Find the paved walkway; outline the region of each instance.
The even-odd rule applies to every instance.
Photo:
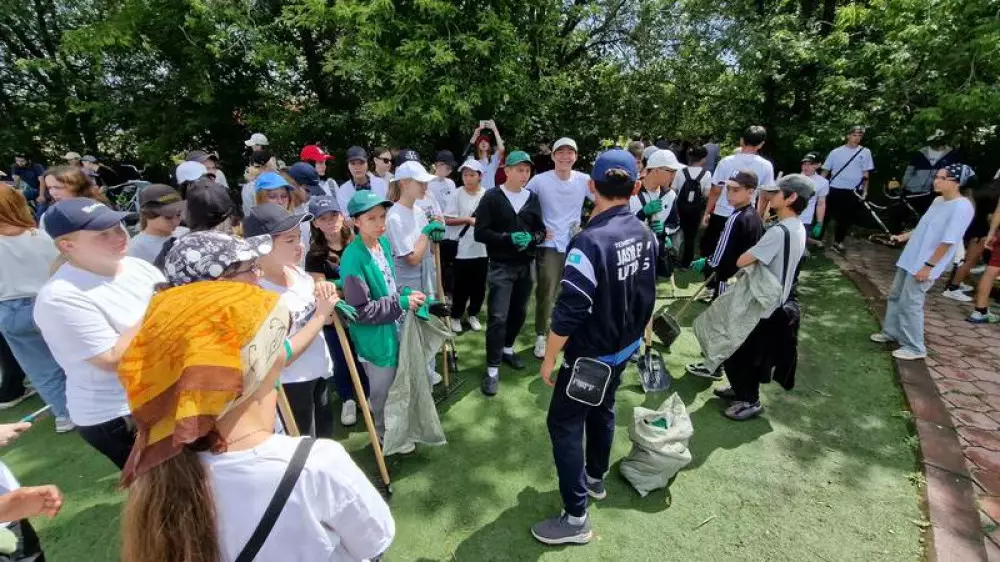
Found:
[[[975,325],[964,321],[972,307],[940,296],[945,282],[942,278],[929,293],[925,308],[925,338],[928,349],[926,367],[940,400],[930,393],[926,403],[912,388],[920,385],[919,380],[908,380],[905,371],[922,370],[921,362],[898,362],[901,378],[918,425],[922,451],[926,464],[934,464],[929,458],[938,454],[934,449],[948,449],[948,443],[937,443],[938,439],[920,426],[920,418],[932,420],[937,430],[946,431],[945,437],[956,434],[965,467],[957,466],[947,474],[970,479],[980,520],[980,527],[990,561],[1000,561],[1000,405],[1000,325]],[[898,251],[859,240],[853,242],[845,259],[835,259],[848,273],[864,277],[885,297],[890,289]],[[933,486],[928,481],[928,502],[935,503]],[[934,412],[938,404],[943,404],[942,419],[935,419]],[[931,505],[931,519],[934,524],[934,506]],[[941,545],[936,545],[940,561]],[[953,447],[955,457],[959,456],[958,449]]]

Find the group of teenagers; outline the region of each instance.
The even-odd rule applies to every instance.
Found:
[[[803,158],[803,172],[775,179],[771,163],[759,155],[767,131],[755,125],[742,133],[738,151],[706,172],[704,147],[690,147],[684,165],[670,149],[634,147],[604,151],[587,174],[573,170],[578,158],[576,141],[563,137],[551,145],[552,170],[533,175],[534,160],[522,150],[506,151],[493,121],[482,121],[472,136],[469,158],[459,164],[448,150],[439,152],[429,173],[414,150],[373,150],[376,173],[370,172],[367,150],[354,146],[346,152],[351,179],[340,185],[324,177],[330,155],[310,144],[291,167],[280,167],[259,132],[245,143],[252,151],[239,205],[204,162],[178,165],[175,186],[153,184],[140,192],[141,233],[131,238],[121,224],[126,215],[110,208],[80,170],[65,166],[42,175],[52,202],[37,224],[20,190],[0,184],[0,261],[11,266],[0,271],[0,327],[19,363],[57,420],[57,431],[73,430],[120,469],[129,493],[122,522],[123,557],[128,560],[375,559],[389,547],[396,530],[386,502],[332,436],[334,417],[330,378],[341,400],[341,423],[355,424],[357,401],[347,367],[348,356],[356,359],[378,435],[385,434],[384,407],[399,361],[401,320],[406,316],[448,315],[454,332],[479,331],[481,305],[487,304],[485,396],[497,395],[502,367],[526,368],[514,347],[534,288],[536,298],[535,347],[544,381],[555,387],[547,419],[564,512],[531,527],[532,535],[546,544],[587,543],[592,537],[587,501],[603,498],[615,425],[614,394],[653,314],[657,284],[677,265],[701,271],[721,297],[741,270],[762,266],[780,288],[780,296],[720,370],[690,364],[689,374],[730,382],[714,392],[729,403],[723,414],[736,421],[761,414],[759,388],[773,370],[775,317],[792,300],[809,233],[822,233],[825,180],[815,154]],[[898,341],[909,358],[922,353],[922,299],[930,281],[942,273],[968,223],[959,188],[968,180],[969,168],[957,163],[938,172],[933,188],[941,194],[907,240],[880,341]],[[277,412],[278,388],[282,389],[302,438],[289,437]],[[698,222],[703,225],[700,259],[692,257]],[[347,346],[335,334],[336,322],[348,327]],[[441,381],[431,361],[426,372],[432,385]],[[462,186],[450,178],[457,167]]]

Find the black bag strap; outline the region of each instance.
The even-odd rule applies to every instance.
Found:
[[[781,278],[781,292],[779,296],[779,306],[784,304],[784,300],[783,296],[785,283],[787,279],[787,272],[789,267],[790,247],[790,233],[788,229],[785,225],[778,223],[777,225],[783,232],[784,243],[783,252],[783,266]]]
[[[683,174],[685,179],[685,183],[691,180],[692,179],[689,174],[689,170],[686,166],[682,171]],[[701,176],[699,174],[699,181]]]
[[[236,559],[236,562],[250,562],[254,560],[271,532],[291,493],[304,467],[305,463],[316,440],[308,437],[301,439],[259,523],[245,546]]]
[[[864,147],[859,146],[859,148],[852,156],[834,175],[830,177],[829,181],[830,183],[843,172],[864,149]]]
[[[693,178],[695,179],[699,182],[699,186],[700,188],[700,183],[702,179],[707,173],[708,172],[706,169],[702,169],[697,177],[698,178]],[[687,170],[685,167],[685,171]]]
[[[460,238],[464,237],[472,225],[466,224],[460,232],[458,237]],[[474,219],[476,215],[475,210],[470,216]]]

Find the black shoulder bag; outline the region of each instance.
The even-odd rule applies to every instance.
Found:
[[[289,498],[292,491],[303,469],[310,452],[315,442],[314,438],[302,438],[299,443],[261,519],[244,548],[236,558],[236,562],[249,562],[253,561],[266,541]]]
[[[834,175],[830,177],[829,182],[832,185],[833,180],[841,174],[853,161],[864,149],[864,147],[859,147],[859,150],[855,152],[852,156]],[[855,189],[861,185],[860,183],[859,186],[856,186]],[[862,183],[864,181],[862,178]]]

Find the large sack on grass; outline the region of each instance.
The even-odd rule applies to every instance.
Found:
[[[629,431],[629,437],[633,444],[632,450],[620,465],[621,473],[643,497],[653,490],[666,487],[669,480],[680,470],[689,464],[692,459],[687,443],[693,434],[693,427],[683,402],[675,392],[658,409],[653,410],[641,407],[634,407],[634,419]],[[665,429],[662,420],[666,420]]]
[[[427,371],[427,364],[451,332],[440,318],[432,316],[427,320],[419,320],[412,311],[407,312],[400,340],[399,360],[395,379],[390,387],[384,410],[385,430],[383,450],[386,456],[410,449],[410,445],[419,443],[435,445],[445,444],[446,440],[436,408]]]

